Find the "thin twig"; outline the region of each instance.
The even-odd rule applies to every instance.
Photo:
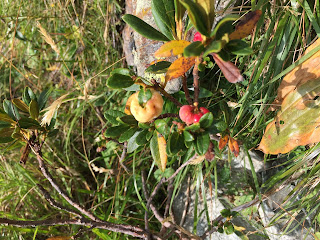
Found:
[[[189,105],[192,105],[192,100],[190,96],[189,90],[187,86],[187,78],[185,74],[182,76],[183,89],[185,93],[186,99],[188,101]]]
[[[59,203],[58,203],[53,199],[52,198],[48,191],[42,186],[42,185],[38,184],[37,185],[42,194],[45,198],[50,204],[52,206],[57,209],[65,211],[76,216],[80,218],[82,218],[82,217],[79,213],[75,212],[75,211],[63,206]]]
[[[201,61],[201,57],[196,57],[195,64],[193,70],[194,92],[194,99],[193,103],[195,107],[198,107],[199,101],[199,93],[200,89],[199,78],[199,71],[198,66]]]
[[[160,92],[161,93],[172,102],[178,107],[180,107],[183,105],[180,102],[169,94],[160,86],[159,85],[156,81],[157,80],[152,79],[151,82],[153,85],[154,89]]]
[[[184,209],[184,210],[181,217],[180,224],[178,225],[183,226],[185,221],[185,220],[188,210],[189,203],[190,199],[190,175],[188,175],[187,185],[186,198]]]
[[[128,168],[127,168],[123,162],[125,159],[127,151],[127,143],[126,141],[123,145],[123,150],[120,158],[119,161],[120,164],[127,173],[128,173],[130,172]]]

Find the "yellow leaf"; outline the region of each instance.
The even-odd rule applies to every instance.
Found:
[[[260,10],[255,10],[257,11],[250,12],[247,14],[245,16],[236,26],[236,30],[229,35],[229,40],[240,39],[244,38],[251,34],[251,33],[259,19],[262,14],[262,11]]]
[[[239,232],[246,230],[246,228],[239,226],[233,225],[235,230],[237,231],[241,231]]]
[[[173,40],[168,42],[167,42],[160,47],[154,54],[154,56],[158,58],[163,57],[169,57],[173,55],[175,55],[175,56],[183,53],[185,47],[187,47],[190,43],[189,41],[181,40]]]
[[[158,145],[160,157],[161,171],[163,171],[164,172],[166,168],[167,160],[166,145],[166,141],[164,137],[160,134],[158,132]]]
[[[167,72],[166,77],[166,82],[167,82],[173,79],[181,76],[189,70],[195,63],[195,57],[190,57],[188,58],[184,57],[180,57],[172,63]]]
[[[195,159],[190,162],[191,165],[196,165],[200,163],[202,163],[205,158],[205,155],[201,155],[203,156],[199,156],[195,158]]]

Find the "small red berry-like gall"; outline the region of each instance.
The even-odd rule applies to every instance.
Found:
[[[198,32],[196,32],[193,39],[194,43],[196,41],[202,41],[203,40],[201,34]]]
[[[201,107],[197,110],[195,106],[189,105],[185,105],[181,107],[179,111],[179,116],[182,121],[189,125],[195,123],[199,122],[201,117],[205,114],[209,112],[209,110],[203,107]]]

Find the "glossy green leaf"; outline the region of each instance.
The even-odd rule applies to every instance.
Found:
[[[119,121],[117,120],[118,116],[120,118],[126,115],[125,113],[117,110],[110,109],[110,110],[105,111],[104,116],[112,125],[119,125]]]
[[[4,113],[0,113],[0,121],[2,121],[10,123],[16,123],[8,114]]]
[[[200,89],[199,98],[204,98],[211,97],[213,96],[213,92],[210,91],[202,87]]]
[[[22,97],[22,99],[28,106],[30,102],[34,97],[35,97],[32,91],[29,87],[26,87],[24,90]],[[30,92],[32,96],[29,95],[29,91]]]
[[[271,154],[286,153],[294,149],[295,147],[315,143],[320,141],[320,130],[319,126],[320,116],[320,101],[319,97],[320,93],[320,78],[309,81],[299,86],[293,91],[288,94],[283,101],[280,110],[274,120],[268,124],[263,137],[260,143],[259,149],[266,153]]]
[[[238,55],[249,55],[253,53],[253,51],[249,44],[244,41],[239,39],[234,39],[236,40],[232,40],[225,45],[225,49],[233,54]]]
[[[225,217],[226,218],[231,216],[231,212],[230,209],[224,209],[220,211],[221,216]]]
[[[144,131],[140,131],[136,138],[136,143],[140,146],[144,145],[149,141],[146,138],[146,136],[149,131],[146,129],[142,130]]]
[[[125,14],[122,18],[125,22],[137,32],[143,36],[150,39],[154,40],[163,41],[169,41],[170,39],[160,32],[152,27],[152,26],[148,24],[139,18],[133,15],[129,14]]]
[[[224,227],[224,232],[228,235],[232,234],[233,232],[234,234],[235,229],[234,231],[234,227],[232,223],[230,222],[225,222]]]
[[[193,135],[189,132],[185,130],[186,131],[183,131],[184,140],[187,142],[191,142],[195,140],[194,139]]]
[[[123,133],[121,135],[119,138],[119,142],[121,143],[126,141],[130,139],[135,133],[137,130],[137,128],[131,128],[129,129]]]
[[[125,68],[117,68],[113,70],[112,70],[110,74],[110,75],[117,74],[123,75],[130,76],[130,77],[135,75],[133,71],[129,69]]]
[[[174,132],[175,133],[171,133],[173,134],[169,136],[167,144],[167,152],[169,156],[182,156],[184,153],[186,149],[184,142],[184,138],[183,135],[179,134],[178,132]]]
[[[150,128],[150,124],[144,123],[139,122],[138,125],[139,128],[145,129],[149,129]]]
[[[237,15],[227,15],[219,21],[217,25],[215,27],[211,34],[211,37],[215,36],[216,39],[220,39],[224,34],[233,29],[233,23],[240,17]]]
[[[200,129],[200,123],[195,123],[191,125],[185,127],[185,130],[190,131],[196,131]]]
[[[44,90],[40,93],[38,101],[39,109],[40,111],[44,109],[48,99],[50,96],[52,92],[52,88],[48,88]]]
[[[10,117],[11,118],[15,120],[16,120],[20,119],[20,115],[18,111],[18,108],[10,101],[6,99],[3,102],[3,108],[4,110]]]
[[[188,15],[192,23],[197,30],[199,32],[203,35],[204,35],[209,37],[210,26],[208,24],[209,22],[208,17],[206,14],[206,13],[203,8],[196,3],[191,0],[180,0],[181,4],[188,10]]]
[[[170,129],[166,121],[167,120],[162,119],[159,119],[155,120],[155,124],[154,122],[156,130],[163,135],[166,136],[169,134],[169,129]]]
[[[141,107],[144,107],[144,103],[145,104],[151,99],[152,95],[151,90],[146,88],[143,88],[139,91],[138,96],[138,101]]]
[[[153,131],[149,131],[146,136],[146,139],[149,141],[153,135]]]
[[[35,120],[31,118],[23,117],[18,121],[20,128],[31,129],[40,129],[41,127],[38,121]]]
[[[118,89],[127,88],[133,85],[134,83],[134,82],[131,77],[127,75],[124,75],[116,73],[112,75],[107,79],[107,86],[113,89]]]
[[[39,114],[39,108],[38,104],[36,100],[31,100],[29,107],[29,111],[31,118],[36,119],[38,118]]]
[[[203,55],[204,57],[211,53],[216,53],[220,52],[223,47],[223,43],[225,43],[221,40],[215,40],[213,41],[207,46]]]
[[[124,116],[123,116],[119,118],[117,118],[118,121],[128,125],[135,126],[139,125],[138,124],[138,121],[131,115],[126,115]]]
[[[213,116],[211,112],[204,114],[200,119],[199,124],[200,122],[200,127],[203,128],[208,128],[212,125],[213,121]]]
[[[196,56],[200,56],[201,54],[204,50],[205,49],[203,44],[199,41],[195,41],[197,42],[194,42],[187,46],[184,50],[184,56],[187,57]]]
[[[119,136],[130,128],[129,126],[125,125],[120,125],[118,126],[110,127],[109,126],[105,132],[105,136],[108,137],[112,138],[117,137]]]
[[[132,137],[127,141],[127,152],[130,153],[131,153],[136,150],[139,146],[136,141],[138,134],[139,136],[139,131],[136,131]]]
[[[172,40],[174,39],[173,35],[173,31],[175,31],[175,13],[174,2],[171,0],[152,0],[151,5],[152,13],[155,21],[157,25],[160,30],[168,39]]]
[[[22,111],[25,112],[29,112],[29,107],[21,100],[16,98],[12,100],[13,104],[17,107]]]
[[[207,152],[209,147],[210,141],[209,133],[205,132],[197,136],[196,142],[195,149],[198,155],[202,156],[203,155]]]
[[[170,67],[171,63],[172,62],[165,61],[161,61],[156,63],[155,63],[149,66],[145,71],[146,72],[148,72],[156,74],[166,73],[167,69]]]

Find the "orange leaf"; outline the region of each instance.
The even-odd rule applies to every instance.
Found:
[[[278,94],[276,99],[275,104],[281,104],[283,100],[288,94],[296,89],[296,87],[301,85],[307,82],[307,81],[314,80],[318,79],[320,76],[320,51],[316,53],[308,59],[301,64],[296,67],[289,73],[284,77],[278,89]],[[308,47],[305,53],[306,54],[312,50],[320,45],[320,39],[318,39],[318,40]]]
[[[172,79],[182,76],[185,73],[195,64],[195,58],[197,57],[190,57],[188,58],[184,57],[180,57],[172,63],[168,70],[166,74],[166,82],[171,80]]]
[[[251,34],[251,33],[259,19],[262,14],[262,11],[260,10],[255,10],[257,11],[250,12],[244,16],[245,17],[241,20],[239,22],[236,26],[236,30],[229,35],[229,40],[240,39],[244,38]]]
[[[229,137],[230,136],[226,135],[222,137],[221,137],[219,141],[219,148],[220,150],[224,148],[227,144],[229,139]]]
[[[184,48],[188,46],[190,43],[189,41],[181,40],[174,40],[167,42],[160,47],[154,54],[154,56],[158,58],[163,57],[169,57],[173,55],[175,55],[175,56],[183,53],[184,52]]]
[[[230,150],[235,156],[236,158],[239,154],[239,146],[237,141],[231,137],[229,139],[228,145]]]
[[[162,135],[158,133],[158,145],[160,157],[161,172],[162,171],[164,172],[166,168],[167,160],[166,145],[166,141],[164,137]]]
[[[230,61],[226,62],[221,59],[217,54],[213,53],[212,54],[212,55],[216,63],[219,67],[227,80],[232,83],[234,83],[239,82],[243,80],[243,78],[239,69],[231,62]]]

